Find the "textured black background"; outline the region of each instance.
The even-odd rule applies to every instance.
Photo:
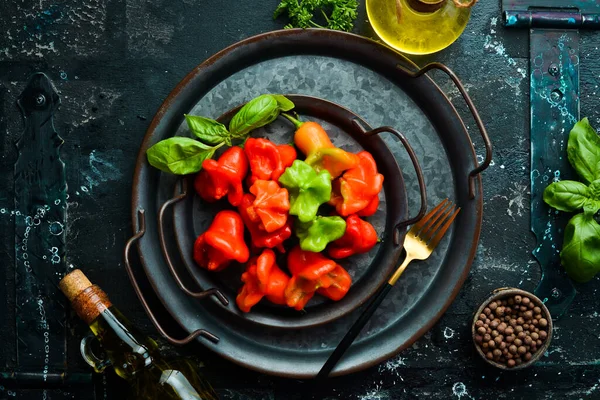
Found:
[[[169,92],[189,70],[220,49],[248,36],[282,27],[284,22],[270,19],[277,0],[234,1],[212,0],[4,0],[0,10],[0,208],[13,209],[12,170],[16,157],[14,143],[23,129],[15,101],[31,72],[44,71],[54,80],[63,100],[55,121],[58,132],[65,140],[63,151],[69,186],[68,237],[68,263],[84,268],[91,280],[105,289],[115,304],[149,335],[158,336],[134,294],[123,267],[121,252],[130,232],[130,198],[133,169],[139,145],[152,116]],[[541,273],[529,254],[536,244],[529,230],[529,138],[528,31],[507,31],[499,25],[500,8],[496,0],[480,0],[463,35],[451,48],[433,56],[415,59],[420,65],[432,60],[446,62],[462,78],[479,109],[495,145],[494,164],[484,175],[485,215],[479,251],[468,280],[446,315],[415,345],[387,363],[347,377],[332,379],[318,388],[309,383],[269,377],[242,369],[205,351],[197,343],[181,350],[181,354],[198,356],[205,364],[204,371],[224,399],[402,399],[421,398],[444,399],[561,399],[600,398],[600,331],[598,279],[577,287],[579,292],[568,314],[557,322],[554,340],[547,355],[533,368],[514,373],[487,368],[474,352],[468,329],[472,312],[492,289],[509,285],[534,290]],[[14,344],[7,338],[14,326],[12,287],[14,258],[13,219],[7,214],[0,214],[0,249],[5,285],[0,285],[1,301],[7,300],[1,330],[0,369],[8,369],[14,362]],[[581,115],[600,128],[598,50],[600,34],[586,32],[581,34]],[[91,386],[47,393],[47,398],[126,398],[121,381],[109,374],[104,383],[100,376],[95,392]],[[73,319],[69,347],[73,370],[86,369],[77,356],[77,341],[86,328]],[[25,391],[20,388],[0,387],[0,399],[43,398],[42,391]],[[355,32],[373,37],[366,20],[363,3]],[[464,112],[455,90],[440,75],[436,78]]]

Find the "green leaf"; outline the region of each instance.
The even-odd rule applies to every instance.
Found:
[[[148,161],[151,165],[163,171],[172,173],[178,175],[184,175],[198,172],[202,167],[203,161],[212,157],[215,151],[220,145],[212,147],[190,138],[182,137],[173,137],[168,139],[160,141],[148,149],[146,153]]]
[[[320,216],[313,220],[308,222],[303,222],[297,221],[295,225],[295,231],[296,235],[300,240],[300,246],[303,251],[319,252],[323,251],[329,243],[340,238],[344,235],[346,227],[346,223],[343,218],[338,216],[324,217]]]
[[[222,124],[212,119],[206,118],[201,116],[185,115],[188,126],[195,136],[205,143],[214,145],[224,142],[231,146],[230,134],[226,127]]]
[[[600,138],[596,132],[591,126],[587,118],[584,118],[576,124],[571,131],[569,137],[567,151],[569,161],[581,178],[584,183],[588,184],[593,181],[600,178]]]
[[[550,184],[544,191],[543,198],[546,203],[552,207],[561,211],[570,212],[574,212],[583,208],[585,204],[590,198],[589,188],[582,183],[574,181],[565,180]]]
[[[229,128],[231,135],[236,138],[241,138],[247,135],[253,130],[268,124],[275,120],[279,114],[279,107],[276,99],[272,95],[266,94],[257,97],[247,103],[235,114],[230,123]]]
[[[593,215],[582,213],[574,216],[568,223],[565,229],[563,248],[560,254],[562,263],[568,275],[574,280],[578,282],[586,282],[592,279],[600,270],[600,225],[594,220]]]
[[[312,220],[316,217],[319,206],[329,200],[331,196],[331,176],[328,171],[324,170],[318,173],[310,166],[301,160],[295,160],[291,167],[286,168],[285,172],[279,177],[279,183],[283,186],[288,189],[290,200],[290,215],[296,215],[301,222],[307,222]]]
[[[588,190],[589,194],[589,198],[584,205],[584,212],[593,215],[597,213],[600,209],[600,179],[594,181],[589,185]]]
[[[292,110],[295,106],[293,102],[284,96],[279,94],[273,94],[270,96],[273,96],[277,102],[279,107],[280,111],[286,112]]]

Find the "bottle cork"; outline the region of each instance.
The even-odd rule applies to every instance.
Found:
[[[65,276],[59,283],[59,287],[66,297],[71,301],[87,288],[92,286],[92,284],[80,269],[76,269]]]
[[[112,306],[111,302],[105,292],[96,285],[93,285],[81,270],[76,269],[65,276],[59,283],[59,287],[72,304],[72,306],[80,318],[89,325],[105,310]]]

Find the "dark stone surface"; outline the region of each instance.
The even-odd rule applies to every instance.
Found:
[[[285,22],[270,20],[275,1],[149,0],[43,0],[3,2],[0,19],[0,206],[8,212],[0,214],[0,247],[5,285],[0,285],[0,296],[6,303],[0,338],[14,330],[14,266],[13,167],[16,157],[14,143],[24,129],[15,102],[31,73],[42,70],[52,78],[61,94],[62,106],[55,119],[56,129],[65,140],[62,152],[66,165],[69,197],[67,262],[84,268],[91,280],[104,288],[117,306],[148,334],[157,335],[134,294],[122,265],[122,249],[131,232],[130,217],[131,179],[139,145],[152,116],[169,92],[189,70],[222,48],[248,36],[282,27]],[[182,349],[180,353],[200,358],[206,366],[204,371],[224,399],[406,399],[413,398],[450,399],[496,398],[501,399],[600,398],[600,320],[598,312],[598,279],[577,287],[578,293],[568,314],[557,322],[554,340],[547,355],[534,367],[517,373],[501,372],[486,367],[472,348],[469,332],[470,315],[491,290],[510,285],[533,291],[541,274],[530,253],[536,244],[529,230],[529,127],[528,31],[506,31],[501,27],[498,1],[480,1],[462,37],[447,50],[433,56],[415,58],[420,65],[434,59],[448,64],[463,80],[483,117],[495,146],[494,165],[484,174],[485,216],[479,250],[470,276],[452,306],[436,326],[410,349],[386,363],[354,375],[333,379],[318,387],[311,383],[274,378],[247,371],[206,352],[198,343]],[[600,128],[600,67],[597,62],[600,37],[595,32],[583,32],[580,45],[581,113]],[[47,398],[125,398],[122,382],[109,373],[104,385],[98,379],[97,396],[91,388],[67,389],[68,394],[47,393]],[[73,370],[86,370],[77,355],[78,339],[86,330],[75,318],[70,325],[69,357]],[[43,392],[1,387],[0,399],[43,398]],[[14,344],[6,341],[0,349],[0,370],[14,365]],[[444,77],[433,74],[464,113],[465,109],[456,91]],[[372,37],[363,9],[355,30]],[[466,118],[470,130],[476,131],[471,119]],[[480,141],[475,138],[478,154],[482,154]],[[176,326],[172,325],[172,334],[180,334]]]

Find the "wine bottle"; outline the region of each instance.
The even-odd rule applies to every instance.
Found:
[[[183,400],[214,400],[218,398],[210,384],[190,361],[183,359],[168,360],[162,357],[154,340],[138,331],[117,308],[112,305],[106,293],[96,285],[92,284],[80,270],[74,270],[62,279],[59,286],[80,318],[88,325],[102,347],[106,355],[106,359],[101,359],[92,350],[91,341],[87,338],[82,341],[82,354],[86,360],[97,372],[101,372],[109,365],[113,367],[117,375],[129,381],[136,399]]]

